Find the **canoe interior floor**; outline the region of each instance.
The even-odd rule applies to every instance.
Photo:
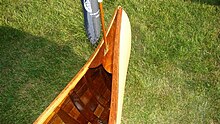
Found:
[[[74,89],[70,92],[64,103],[62,105],[59,110],[52,118],[49,123],[52,124],[60,124],[64,123],[73,124],[86,124],[90,123],[95,124],[104,124],[108,123],[109,117],[110,108],[111,94],[111,90],[112,74],[111,74],[106,71],[105,70],[102,65],[101,65],[96,68],[93,68],[89,69],[79,82],[77,84]]]

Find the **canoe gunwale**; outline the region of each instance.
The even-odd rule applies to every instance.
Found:
[[[109,124],[115,124],[117,119],[118,105],[118,92],[119,88],[118,90],[119,76],[119,62],[120,46],[120,36],[119,38],[121,31],[120,33],[121,25],[122,9],[120,6],[118,9],[118,11],[116,19],[116,27],[117,25],[115,35],[116,37],[114,42],[113,55],[113,61],[114,65],[113,63],[112,85],[111,98],[111,102],[109,120]]]

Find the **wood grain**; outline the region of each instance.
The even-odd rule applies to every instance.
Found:
[[[118,110],[118,106],[119,86],[119,65],[120,43],[120,33],[122,13],[122,8],[118,7],[115,12],[109,27],[107,31],[107,42],[109,47],[107,53],[105,50],[104,42],[102,39],[95,51],[84,66],[63,90],[47,108],[38,118],[33,124],[41,124],[46,123],[55,124],[59,123],[82,124],[90,124],[88,123],[97,124],[108,124],[106,123],[114,124],[116,123]]]
[[[113,60],[113,68],[112,79],[112,83],[111,100],[111,105],[109,121],[110,124],[114,124],[116,123],[117,115],[118,107],[117,109],[118,101],[118,91],[119,75],[119,53],[120,31],[121,21],[122,11],[122,7],[121,9],[119,6],[118,11],[116,18],[116,26],[118,27],[116,27],[114,43]]]

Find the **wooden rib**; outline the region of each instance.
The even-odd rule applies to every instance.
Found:
[[[101,114],[100,119],[105,121],[102,122],[107,123],[108,123],[109,118],[109,114],[110,110],[108,109],[104,109],[104,110]]]
[[[80,123],[67,114],[64,110],[60,109],[57,114],[58,114],[58,115],[62,120],[64,123],[69,124],[80,124]]]
[[[107,104],[110,99],[110,93],[108,98],[107,95],[109,95],[104,93],[108,91],[106,90],[109,90],[107,86],[105,85],[109,83],[111,86],[111,80],[104,80],[107,75],[106,73],[107,73],[102,66],[100,66],[98,71],[95,72],[90,69],[86,75],[85,75],[87,82],[86,80],[86,84],[90,90],[90,91],[99,104],[100,104],[104,107],[110,108],[109,107]],[[108,74],[108,77],[111,77],[111,74]],[[110,81],[108,82],[105,81]],[[105,95],[107,96],[104,96]]]
[[[107,82],[106,81],[111,84],[111,80],[106,80],[107,77],[111,77],[111,74],[110,74],[104,70],[105,69],[101,66],[98,67],[93,69],[89,69],[85,75],[79,82],[76,86],[70,93],[72,100],[78,110],[89,122],[93,123],[104,122],[108,122],[108,119],[110,104],[108,104],[110,101],[110,92],[106,85]],[[103,108],[105,110],[104,112],[97,109],[98,106]],[[99,118],[100,115],[103,115],[103,112],[105,116],[103,116]],[[107,113],[106,111],[107,109]]]
[[[70,116],[76,120],[78,120],[78,119],[80,115],[80,113],[77,109],[72,102],[73,101],[69,98],[71,97],[68,97],[63,105],[62,105],[61,109],[68,113]]]
[[[121,20],[122,12],[122,8],[120,7],[119,6],[117,15],[116,20],[117,20],[116,25],[117,26],[116,29],[115,36],[113,58],[113,66],[112,83],[111,104],[110,110],[109,121],[110,124],[114,124],[116,123],[117,115],[118,96],[118,92],[119,88],[118,90],[119,72],[119,46],[120,38],[119,40],[120,32]]]
[[[89,122],[94,121],[97,117],[97,115],[96,117],[92,111],[91,111],[89,107],[84,104],[80,99],[79,96],[77,99],[77,95],[73,93],[70,97],[71,97],[71,99],[79,111]]]

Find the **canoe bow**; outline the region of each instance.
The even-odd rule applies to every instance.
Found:
[[[120,124],[122,110],[124,90],[127,71],[130,54],[131,44],[131,29],[129,20],[127,15],[124,10],[119,6],[115,11],[114,15],[107,31],[107,36],[106,36],[109,48],[107,53],[105,53],[104,40],[102,39],[95,51],[86,63],[76,75],[61,92],[45,110],[37,119],[33,124],[60,123],[70,123],[74,124],[89,123],[99,123]]]

